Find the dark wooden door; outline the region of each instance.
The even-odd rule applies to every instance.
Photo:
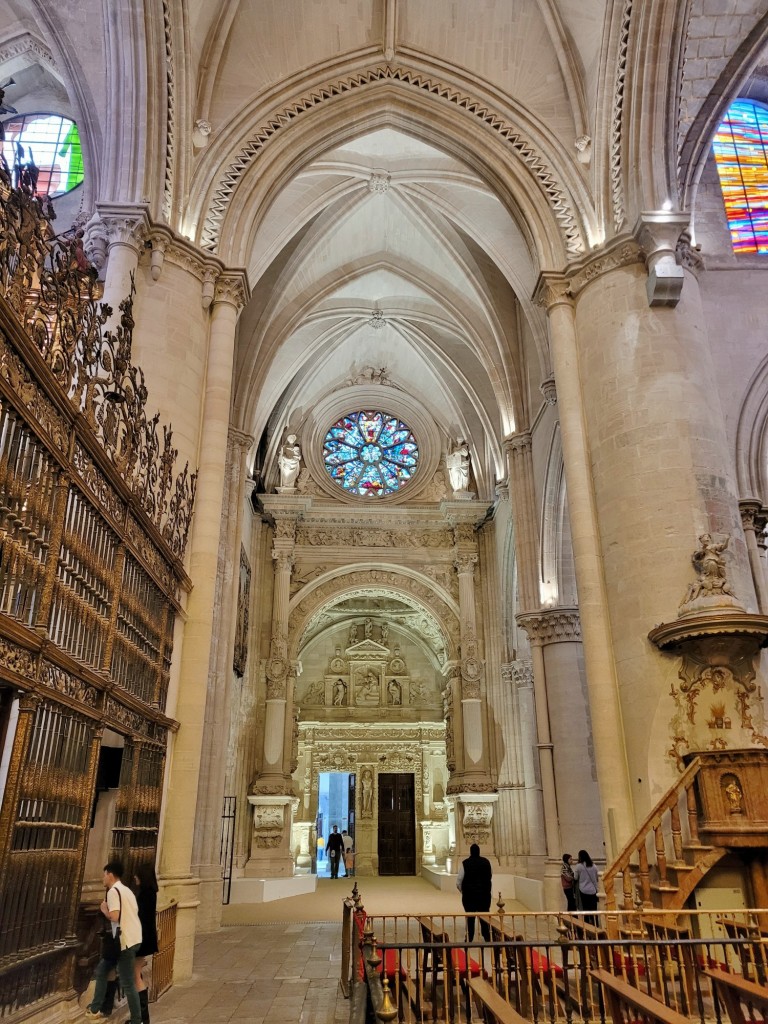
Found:
[[[380,773],[378,784],[378,837],[379,875],[414,875],[416,871],[416,849],[414,787],[414,774]]]

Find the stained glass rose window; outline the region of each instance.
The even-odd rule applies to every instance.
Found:
[[[379,411],[358,411],[346,415],[331,427],[324,440],[323,458],[327,470],[332,479],[351,494],[364,497],[380,497],[396,492],[410,481],[416,471],[419,457],[418,445],[410,428],[393,415]]]

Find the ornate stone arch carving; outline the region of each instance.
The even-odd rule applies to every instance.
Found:
[[[330,600],[374,589],[423,610],[439,626],[444,644],[446,663],[458,657],[459,631],[459,611],[455,602],[428,577],[415,571],[387,565],[375,567],[358,565],[343,567],[312,582],[292,599],[289,610],[288,637],[289,658],[296,658],[307,625],[318,610]]]
[[[577,258],[587,251],[583,225],[593,217],[591,204],[575,178],[567,183],[534,137],[537,131],[532,122],[527,131],[519,121],[513,121],[479,95],[473,96],[438,76],[435,71],[388,63],[378,63],[307,88],[300,94],[276,108],[248,133],[248,137],[220,173],[209,167],[209,173],[215,173],[218,181],[208,193],[199,212],[201,246],[212,252],[218,251],[222,227],[233,197],[252,162],[260,156],[269,142],[306,113],[340,97],[387,83],[406,90],[435,98],[494,133],[497,139],[522,166],[560,231],[562,246],[567,257]]]

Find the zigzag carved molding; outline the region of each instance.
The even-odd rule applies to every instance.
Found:
[[[431,77],[405,68],[383,65],[322,85],[303,96],[262,125],[228,168],[214,194],[203,226],[201,244],[204,249],[215,253],[218,246],[220,232],[227,208],[242,175],[272,137],[302,114],[339,95],[386,80],[392,80],[438,96],[478,119],[497,133],[523,162],[539,184],[561,228],[568,256],[577,257],[585,252],[583,237],[565,190],[527,139],[509,122],[482,103]]]

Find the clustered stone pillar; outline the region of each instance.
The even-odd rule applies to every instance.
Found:
[[[295,723],[293,706],[296,668],[288,662],[288,615],[297,523],[301,513],[308,503],[307,499],[285,495],[266,495],[262,498],[265,509],[276,520],[272,552],[274,570],[272,619],[270,647],[265,669],[266,695],[261,767],[247,800],[253,806],[254,822],[250,857],[245,867],[245,877],[283,877],[293,875],[294,865],[291,847],[293,805],[291,772],[295,767]]]
[[[227,760],[221,753],[228,748],[233,677],[233,662],[237,617],[236,612],[239,581],[239,554],[237,548],[241,528],[246,472],[246,460],[253,441],[251,436],[229,428],[225,496],[220,537],[211,658],[207,699],[204,745],[202,753],[194,851],[195,870],[201,881],[197,931],[210,931],[219,927],[221,918],[221,873],[220,854],[221,824]]]
[[[557,275],[543,275],[538,297],[546,305],[549,321],[550,347],[557,386],[559,416],[570,517],[590,706],[599,710],[592,722],[607,855],[613,857],[634,832],[634,817],[617,675],[612,653],[613,645],[605,580],[603,574],[599,524],[593,487],[584,405],[582,395],[574,309],[566,279]]]
[[[474,575],[478,557],[474,531],[478,518],[478,511],[456,501],[446,510],[454,530],[454,564],[458,577],[460,621],[460,675],[454,678],[452,689],[454,702],[453,741],[456,768],[449,784],[449,791],[455,802],[456,824],[456,852],[459,857],[466,856],[472,843],[488,846],[492,840],[491,825],[494,805],[498,798],[490,773],[485,710],[482,699],[483,661],[480,655],[477,618]],[[485,853],[495,856],[488,848]]]
[[[538,547],[536,539],[535,509],[531,435],[529,431],[522,431],[505,439],[504,448],[508,460],[510,500],[512,505],[516,551],[519,607],[522,613],[516,617],[520,625],[528,631],[531,643],[533,682],[536,717],[536,731],[544,812],[546,853],[550,861],[559,861],[560,841],[558,815],[545,667],[541,646],[532,631],[528,629],[529,615],[539,608]]]
[[[177,981],[191,977],[197,906],[199,902],[199,878],[192,873],[192,855],[212,639],[219,545],[223,506],[232,377],[237,316],[247,297],[244,275],[234,271],[220,277],[210,323],[208,358],[200,436],[200,457],[194,519],[190,541],[190,575],[195,584],[189,599],[180,663],[180,685],[175,715],[184,725],[174,737],[169,784],[166,798],[160,868],[165,894],[178,900],[174,972]]]

